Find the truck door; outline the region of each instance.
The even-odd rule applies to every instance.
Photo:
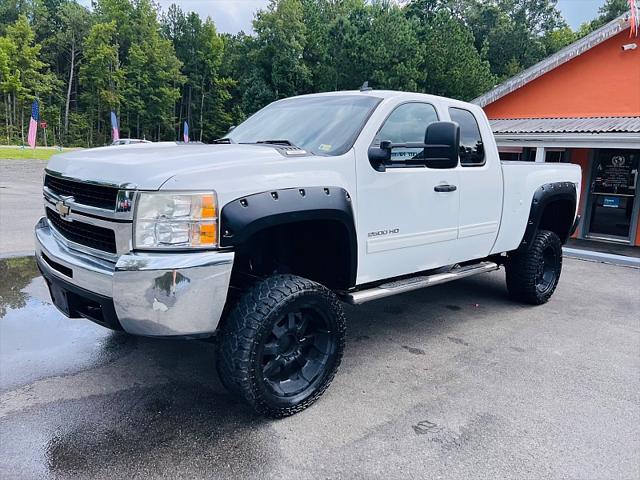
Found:
[[[459,181],[458,169],[433,169],[417,166],[391,166],[382,172],[374,169],[369,162],[366,150],[359,152],[357,160],[358,204],[357,208],[359,265],[357,282],[360,284],[451,264],[451,255],[458,237]],[[439,119],[436,108],[429,103],[409,102],[397,106],[383,122],[372,144],[377,145],[386,140],[396,143],[423,143],[427,125]],[[420,149],[393,149],[392,158],[410,158],[420,153]]]
[[[459,124],[461,141],[459,173],[459,186],[460,204],[458,241],[455,246],[454,261],[459,262],[486,257],[490,252],[497,237],[502,213],[503,189],[502,171],[495,143],[487,121],[481,118],[479,122],[474,113],[463,108],[449,107],[450,119]]]

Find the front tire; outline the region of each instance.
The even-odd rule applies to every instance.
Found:
[[[562,244],[557,234],[551,231],[539,230],[536,234],[529,248],[511,254],[506,265],[506,280],[509,293],[514,300],[529,304],[538,305],[546,303],[555,291],[560,277],[562,266]]]
[[[218,359],[218,372],[224,385],[232,392],[238,394],[260,414],[275,418],[290,416],[308,407],[322,395],[333,379],[341,361],[345,342],[346,321],[340,302],[332,292],[318,283],[292,275],[275,275],[259,282],[243,295],[222,325]]]

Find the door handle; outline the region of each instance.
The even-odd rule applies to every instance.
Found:
[[[453,185],[445,184],[440,184],[442,185],[437,185],[434,187],[434,191],[437,192],[452,192],[457,190],[457,186]]]

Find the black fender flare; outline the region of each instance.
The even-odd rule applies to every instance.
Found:
[[[546,207],[551,203],[557,201],[569,201],[574,212],[576,211],[577,197],[576,185],[571,182],[554,182],[542,185],[535,191],[532,200],[529,217],[520,248],[528,248],[532,241],[537,231]],[[569,235],[574,223],[573,217],[569,224],[565,235],[560,235],[562,243],[565,243]]]
[[[351,285],[355,285],[357,270],[357,237],[351,196],[344,188],[332,186],[319,187],[301,187],[273,190],[240,197],[224,205],[220,213],[220,247],[232,247],[240,245],[256,233],[270,227],[303,221],[322,220],[333,220],[343,225],[349,237],[349,256],[350,260],[349,271],[349,280]]]

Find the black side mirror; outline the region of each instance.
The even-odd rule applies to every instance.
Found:
[[[425,146],[423,156],[425,164],[428,168],[441,169],[455,168],[458,164],[460,140],[460,128],[458,124],[454,122],[434,122],[427,127],[425,135]]]
[[[368,151],[368,157],[373,168],[379,171],[383,171],[388,167],[424,166],[435,169],[455,168],[458,164],[460,141],[460,129],[458,124],[454,122],[435,122],[428,125],[426,130],[424,143],[404,143],[394,144],[388,141],[382,141],[379,147],[371,146]],[[412,158],[391,160],[391,152],[393,148],[416,149],[424,149]]]
[[[373,168],[379,171],[384,171],[385,167],[391,160],[391,143],[388,141],[382,141],[379,147],[371,146],[368,150],[368,157],[371,164]]]

